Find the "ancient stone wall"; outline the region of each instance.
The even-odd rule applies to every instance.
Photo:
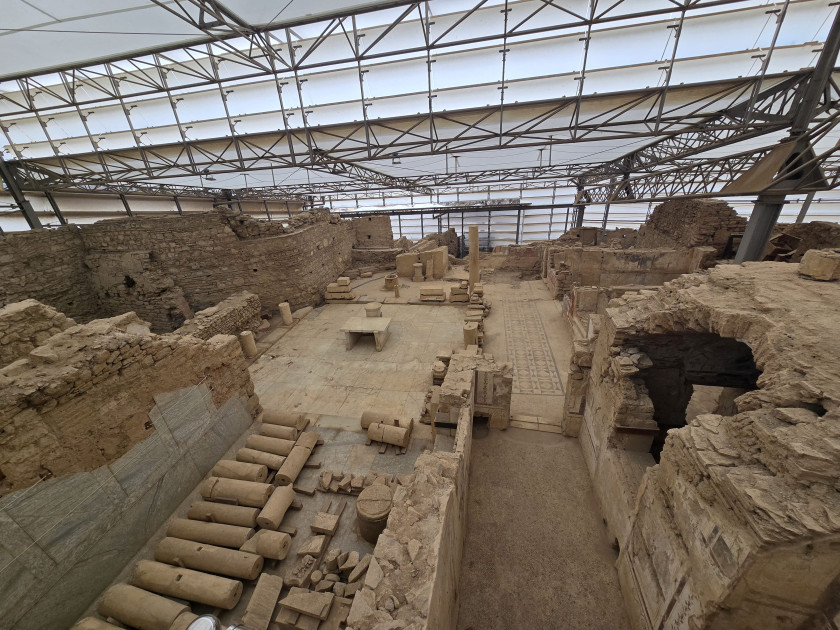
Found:
[[[372,248],[392,248],[394,239],[390,216],[384,215],[372,215],[372,216],[351,219],[355,237],[354,247],[361,249]]]
[[[549,248],[548,255],[550,263],[545,277],[556,298],[561,298],[576,285],[582,286],[605,287],[628,285],[653,286],[662,284],[683,274],[690,274],[713,264],[714,249],[706,247],[699,247],[688,249],[612,249],[600,247]]]
[[[125,219],[101,222],[83,227],[82,232],[101,311],[109,315],[132,310],[152,323],[156,331],[172,330],[192,315],[192,310],[207,308],[242,290],[257,294],[265,306],[288,301],[293,309],[319,303],[328,284],[350,265],[352,237],[351,225],[332,218],[326,213],[310,216],[303,228],[291,233],[265,236],[250,229],[246,238],[240,238],[235,231],[257,222],[272,234],[278,223],[258,222],[225,213],[210,213],[201,215],[167,218]]]
[[[36,347],[44,342],[50,337],[74,325],[74,321],[53,308],[40,303],[36,300],[31,299],[20,302],[16,302],[0,308],[0,367],[7,365],[26,355]]]
[[[743,232],[746,226],[746,219],[739,216],[725,201],[710,199],[688,199],[678,198],[670,200],[655,207],[645,223],[640,228],[636,240],[635,247],[643,248],[660,247],[692,247],[711,246],[715,248],[718,256],[722,255],[730,234]]]
[[[194,318],[188,320],[176,331],[180,334],[191,335],[200,339],[209,339],[217,334],[236,335],[245,330],[257,331],[261,323],[261,305],[258,295],[244,291],[233,295],[214,306],[196,313]]]
[[[78,226],[67,226],[55,229],[46,229],[12,233],[0,235],[0,276],[4,279],[0,284],[0,306],[32,298],[52,307],[72,318],[87,320],[97,315],[97,301],[84,260],[85,256],[84,246]]]
[[[373,267],[380,269],[392,269],[396,268],[396,256],[402,253],[402,249],[394,248],[372,249],[360,249],[354,248],[352,251],[352,264],[354,268]]]
[[[135,314],[127,314],[71,327],[51,337],[21,360],[0,369],[0,494],[29,487],[43,479],[92,470],[113,462],[154,432],[148,416],[157,394],[201,383],[212,387],[213,402],[218,406],[235,396],[243,397],[254,416],[259,407],[238,341],[233,336],[217,336],[205,342],[189,335],[154,335]]]
[[[621,550],[617,566],[631,621],[637,629],[690,627],[700,629],[830,627],[833,593],[840,575],[840,474],[837,436],[840,429],[840,366],[837,362],[840,344],[833,330],[840,301],[840,283],[810,280],[797,275],[798,264],[750,263],[740,266],[719,266],[704,274],[682,276],[659,289],[629,293],[613,301],[602,317],[598,336],[572,358],[588,383],[580,402],[580,392],[570,392],[582,407],[581,445],[609,531]],[[667,363],[668,349],[688,357],[681,370],[696,370],[696,374],[680,376],[689,384],[716,385],[741,380],[752,368],[760,371],[755,388],[735,399],[736,415],[702,414],[667,432],[657,468],[653,466],[657,434],[677,417],[672,405],[685,406],[684,384],[664,389],[656,372],[680,373]],[[733,351],[748,347],[755,364]],[[728,353],[734,358],[730,365],[719,364]],[[801,317],[802,304],[808,304],[808,318]]]

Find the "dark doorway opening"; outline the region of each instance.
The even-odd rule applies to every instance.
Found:
[[[631,344],[647,354],[654,365],[640,372],[654,406],[654,418],[659,428],[649,451],[658,463],[668,431],[687,425],[688,421],[703,413],[717,413],[723,415],[732,415],[738,411],[733,400],[745,392],[756,389],[759,375],[751,349],[748,345],[735,339],[722,337],[712,333],[674,333],[648,336],[634,340]]]

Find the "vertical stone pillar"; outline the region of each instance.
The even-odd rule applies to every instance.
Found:
[[[291,313],[290,306],[288,302],[283,302],[278,305],[283,325],[287,326],[291,326],[293,323],[293,318]]]
[[[240,333],[239,338],[245,356],[250,358],[257,355],[257,349],[252,331],[247,330]]]
[[[471,225],[469,228],[469,288],[471,293],[474,285],[480,280],[479,263],[479,234],[477,225]]]

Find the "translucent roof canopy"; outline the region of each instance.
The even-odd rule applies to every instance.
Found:
[[[0,76],[22,76],[134,54],[207,40],[207,32],[184,21],[177,13],[192,9],[190,2],[133,0],[3,0],[4,21],[0,34],[0,56],[3,60]],[[295,24],[335,15],[338,11],[363,10],[388,3],[360,0],[285,0],[222,0],[215,3],[226,9],[233,18],[257,27],[265,27],[274,23]]]
[[[426,2],[301,1],[101,0],[6,0],[4,30],[0,31],[0,139],[3,160],[14,162],[25,188],[94,188],[116,183],[234,188],[287,186],[292,194],[405,188],[423,194],[436,185],[471,186],[494,181],[530,180],[569,183],[589,169],[676,134],[713,127],[713,142],[696,142],[670,157],[687,157],[742,141],[759,148],[778,142],[793,113],[793,95],[806,85],[838,9],[828,0],[620,0],[603,4],[593,0],[433,0]],[[828,105],[819,109],[816,123],[832,114]],[[753,107],[761,116],[743,115]]]

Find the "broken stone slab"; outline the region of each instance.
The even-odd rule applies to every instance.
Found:
[[[309,538],[298,551],[298,555],[309,555],[317,558],[321,556],[326,542],[326,537],[322,535],[317,535]]]
[[[357,565],[350,573],[348,577],[348,583],[357,582],[367,570],[372,558],[372,554],[366,554],[360,561]]]
[[[264,573],[260,575],[255,589],[247,605],[245,614],[242,618],[242,624],[254,630],[268,630],[276,605],[283,587],[283,581],[281,577]]]
[[[327,552],[325,559],[325,566],[328,571],[334,572],[338,570],[338,560],[342,553],[340,549],[332,549]]]
[[[327,618],[335,596],[333,593],[319,593],[300,588],[293,587],[285,598],[280,601],[281,607],[289,609],[299,613],[323,620]]]
[[[349,573],[359,564],[360,558],[358,551],[352,551],[348,553],[347,557],[343,563],[339,567],[340,573]]]
[[[365,578],[364,587],[369,588],[374,591],[380,583],[384,576],[384,574],[376,558],[371,557]]]
[[[331,592],[335,583],[335,582],[327,580],[321,580],[316,584],[314,586],[314,590],[317,592]]]
[[[322,512],[319,512],[315,517],[310,527],[312,531],[321,534],[334,535],[337,529],[339,521],[339,515]]]

